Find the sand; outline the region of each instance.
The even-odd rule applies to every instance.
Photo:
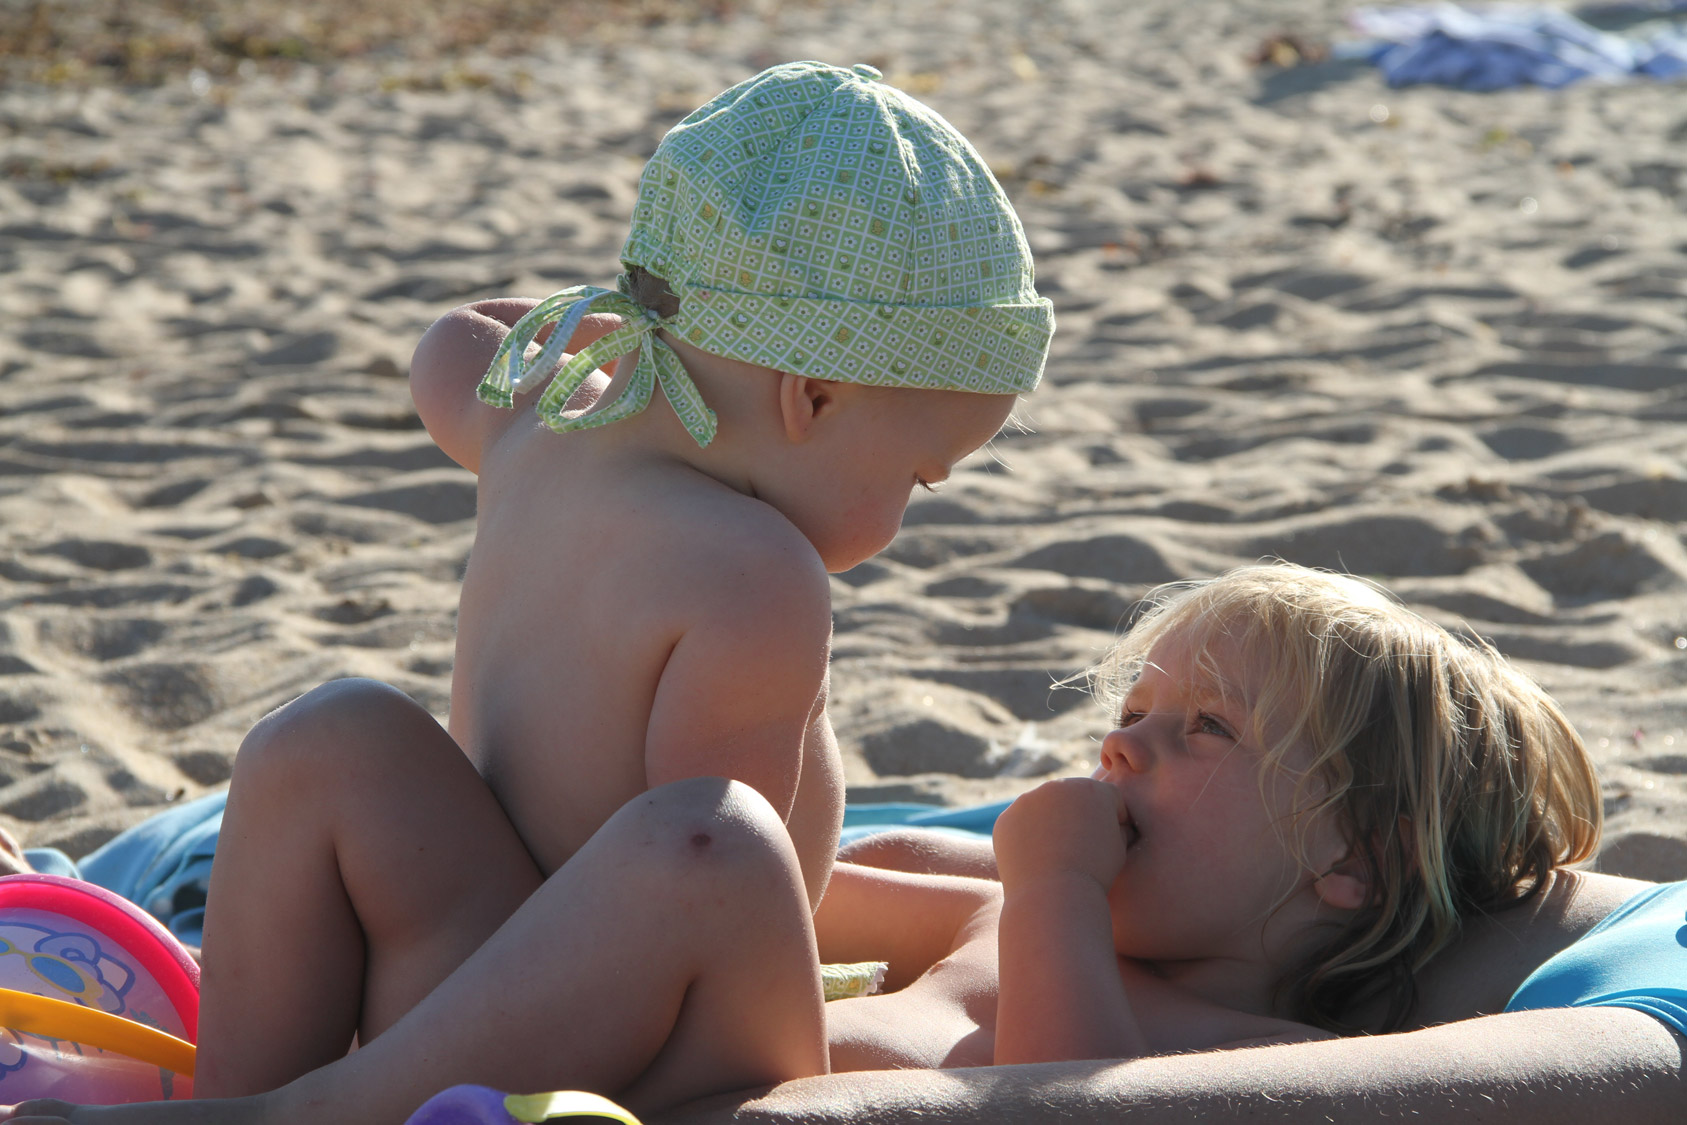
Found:
[[[1603,868],[1651,878],[1687,878],[1687,108],[1680,86],[1650,84],[1477,94],[1385,87],[1370,68],[1336,60],[1283,67],[1249,61],[1278,32],[1315,45],[1342,37],[1344,3],[922,1],[910,3],[715,4],[682,19],[575,21],[565,36],[339,50],[302,62],[183,50],[129,85],[67,48],[0,92],[0,822],[28,842],[81,854],[155,810],[225,783],[240,736],[265,711],[332,676],[375,675],[446,716],[457,581],[473,539],[474,482],[434,448],[412,410],[403,378],[414,341],[434,317],[461,301],[611,279],[639,168],[665,128],[710,93],[780,59],[872,62],[971,136],[1019,206],[1060,324],[1044,387],[1024,404],[1028,427],[969,460],[940,494],[914,498],[903,532],[883,556],[835,579],[835,716],[853,799],[986,800],[1086,766],[1107,718],[1079,689],[1054,686],[1089,665],[1150,586],[1272,556],[1377,577],[1436,620],[1484,635],[1559,695],[1598,756],[1609,816]]]

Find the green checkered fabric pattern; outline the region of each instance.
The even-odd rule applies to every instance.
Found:
[[[576,286],[552,295],[528,312],[503,339],[477,392],[482,402],[505,408],[514,406],[514,396],[536,387],[558,362],[584,315],[593,309],[622,317],[623,325],[595,341],[570,358],[537,401],[536,411],[551,429],[562,432],[604,425],[637,414],[648,405],[659,385],[684,426],[700,446],[707,446],[716,433],[717,421],[677,356],[655,332],[661,318],[621,293],[592,286]],[[571,419],[563,415],[568,399],[593,370],[636,349],[640,354],[631,380],[612,403]],[[529,360],[525,354],[539,332],[551,324],[556,325],[543,348]]]
[[[785,372],[863,384],[996,393],[1025,393],[1040,380],[1054,324],[1050,303],[1035,293],[1031,256],[1013,207],[973,147],[938,114],[884,82],[872,67],[837,68],[814,61],[778,65],[728,90],[689,115],[669,132],[644,170],[623,262],[666,279],[681,308],[658,325],[706,352]],[[494,362],[481,396],[500,405],[523,379],[542,379],[561,354],[552,354],[542,370],[519,363],[525,341]],[[557,407],[545,419],[557,430],[589,425],[598,412],[565,421],[557,412],[589,370],[578,356],[561,370],[545,398]],[[659,384],[676,408],[693,405],[688,377],[662,378],[663,359],[651,368],[645,390]],[[597,289],[529,315],[558,321],[588,299],[600,308],[619,295]],[[714,432],[712,418],[693,410],[693,435],[704,445]],[[628,339],[653,339],[658,323],[642,316]]]
[[[888,962],[879,961],[856,963],[822,963],[820,967],[825,1001],[830,1002],[836,1000],[871,995],[879,991],[889,967]]]

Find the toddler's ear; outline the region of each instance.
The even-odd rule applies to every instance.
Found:
[[[1321,902],[1337,910],[1354,911],[1363,908],[1371,897],[1371,870],[1363,857],[1350,850],[1313,881],[1312,887]]]
[[[801,444],[811,437],[816,422],[836,405],[837,383],[789,373],[780,373],[778,394],[783,428],[788,440],[793,444]]]
[[[1324,904],[1343,911],[1355,911],[1363,907],[1369,899],[1369,882],[1361,866],[1354,864],[1350,871],[1348,863],[1343,863],[1316,879],[1312,888]]]
[[[1358,910],[1371,901],[1373,877],[1372,865],[1350,848],[1349,852],[1313,883],[1313,887],[1322,902],[1336,909]],[[1384,840],[1380,832],[1373,836],[1374,856],[1396,846],[1403,852],[1409,874],[1415,871],[1418,862],[1414,846],[1415,833],[1410,817],[1401,814],[1396,821],[1399,841]]]

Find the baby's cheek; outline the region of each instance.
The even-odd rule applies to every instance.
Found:
[[[872,554],[876,554],[890,544],[899,531],[908,505],[906,498],[894,498],[887,500],[882,497],[867,500],[856,507],[852,518],[853,529],[863,544]]]
[[[902,513],[898,510],[888,519],[883,506],[863,502],[842,506],[829,515],[822,535],[824,543],[811,536],[830,566],[839,560],[854,565],[875,556],[890,544],[900,527]]]

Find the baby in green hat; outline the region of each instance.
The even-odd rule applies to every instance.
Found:
[[[628,974],[626,1010],[580,1014],[603,1027],[603,1090],[642,1090],[648,1104],[825,1069],[824,1038],[769,1035],[760,998],[818,986],[812,932],[791,930],[788,897],[818,904],[835,858],[843,799],[842,765],[826,711],[830,580],[885,548],[899,528],[912,489],[934,486],[995,434],[1040,376],[1053,327],[1017,216],[974,148],[939,115],[881,81],[877,71],[804,62],[778,66],[720,94],[669,131],[643,173],[617,291],[582,286],[542,299],[480,301],[441,317],[417,346],[410,379],[418,412],[443,451],[479,477],[476,539],[461,593],[449,732],[396,690],[366,681],[331,682],[261,721],[238,756],[208,904],[197,1094],[222,1097],[271,1091],[370,1042],[437,988],[534,893],[578,901],[576,928],[556,935],[557,965],[511,965],[511,980],[580,970],[572,950],[614,950]],[[385,1120],[394,1075],[351,1082],[309,1120]],[[735,871],[734,825],[784,824],[783,863],[712,881],[709,872]],[[693,965],[689,954],[724,932],[736,955]]]
[[[419,346],[412,375],[418,410],[443,449],[482,477],[477,547],[462,590],[452,728],[547,874],[638,791],[674,778],[721,773],[750,783],[787,816],[815,900],[824,886],[839,815],[837,755],[823,708],[830,620],[827,573],[847,570],[883,549],[897,531],[912,488],[941,482],[956,462],[988,440],[1040,376],[1053,323],[1049,303],[1034,292],[1030,256],[1013,209],[973,148],[935,113],[882,82],[871,67],[781,65],[723,93],[678,123],[643,170],[618,291],[579,286],[541,301],[495,301],[454,311]],[[481,371],[477,404],[464,392]],[[518,409],[532,402],[543,428]]]

